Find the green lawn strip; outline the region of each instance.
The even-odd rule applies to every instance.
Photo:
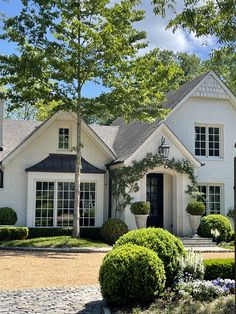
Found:
[[[56,237],[47,237],[37,238],[22,240],[18,240],[4,241],[0,242],[0,247],[23,247],[44,248],[60,248],[81,247],[94,247],[99,248],[103,247],[107,247],[109,246],[105,243],[101,241],[97,240],[93,240],[85,238],[76,239],[69,236],[60,236]]]
[[[235,250],[234,241],[230,241],[232,242],[223,242],[219,243],[219,246],[225,249],[231,250],[234,251]]]

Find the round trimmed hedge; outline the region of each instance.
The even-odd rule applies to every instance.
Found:
[[[100,269],[99,280],[103,297],[107,300],[108,303],[116,305],[129,304],[139,301],[144,302],[150,302],[154,297],[159,295],[163,290],[165,286],[165,273],[163,264],[159,257],[152,250],[135,245],[128,244],[123,246],[113,249],[104,259]]]
[[[105,242],[111,245],[113,245],[119,237],[123,235],[128,232],[128,227],[122,220],[118,219],[111,218],[104,222],[101,228],[101,235]]]
[[[166,274],[166,286],[172,286],[175,277],[176,277],[180,263],[180,257],[186,253],[182,243],[179,239],[167,231],[161,228],[148,228],[146,229],[142,229],[131,231],[124,235],[115,243],[115,248],[129,243],[134,244],[148,248],[154,251],[159,257],[163,262]]]
[[[137,215],[148,215],[150,211],[150,204],[149,202],[139,201],[138,202],[134,202],[131,206],[130,209],[132,214]]]
[[[17,215],[15,211],[11,208],[7,207],[4,207],[0,208],[0,225],[15,225],[15,224],[17,221]]]
[[[205,211],[205,206],[203,202],[195,201],[197,200],[193,200],[189,203],[188,204],[186,210],[190,215],[203,215]]]
[[[202,218],[198,230],[198,235],[202,236],[203,237],[210,237],[212,238],[211,230],[213,229],[217,229],[220,233],[219,237],[219,241],[230,241],[233,231],[229,220],[225,216],[216,214],[211,214],[213,215],[208,215]]]

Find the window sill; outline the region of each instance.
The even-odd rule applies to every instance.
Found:
[[[218,157],[210,157],[198,156],[194,156],[200,161],[219,161],[223,162],[224,160],[224,158]]]

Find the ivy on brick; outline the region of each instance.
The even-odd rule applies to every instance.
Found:
[[[132,201],[131,193],[139,191],[138,181],[144,177],[148,172],[156,167],[163,165],[167,168],[173,169],[175,171],[179,173],[187,174],[192,184],[187,186],[187,190],[185,192],[189,194],[193,198],[197,198],[200,194],[197,185],[197,179],[194,172],[194,167],[189,161],[185,160],[180,161],[173,158],[169,160],[164,159],[157,154],[148,153],[142,160],[138,161],[134,160],[131,166],[123,166],[119,168],[111,169],[111,188],[113,203],[115,207],[115,213],[120,212],[120,215],[127,205],[131,205]]]

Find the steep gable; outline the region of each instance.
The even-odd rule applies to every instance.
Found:
[[[206,79],[202,81],[199,87],[194,91],[193,96],[200,97],[214,98],[221,99],[230,99],[230,97],[228,93],[224,87],[223,89],[223,87],[213,74],[210,74]]]

